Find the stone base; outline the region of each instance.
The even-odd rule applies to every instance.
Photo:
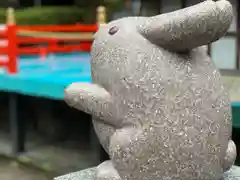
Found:
[[[96,167],[92,167],[94,168],[85,169],[77,172],[75,172],[65,175],[64,175],[53,179],[56,180],[94,180],[95,178]]]
[[[96,167],[92,167],[94,168],[91,168],[76,172],[72,173],[62,176],[56,178],[53,180],[94,180],[95,178]],[[240,167],[236,166],[233,166],[229,171],[224,174],[224,180],[240,180]]]

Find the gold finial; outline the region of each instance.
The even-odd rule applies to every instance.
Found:
[[[8,8],[6,14],[7,12],[6,17],[6,24],[15,24],[15,17],[14,8],[10,8],[12,7]]]
[[[106,22],[106,8],[103,6],[99,6],[97,9],[97,24],[101,25],[99,24],[105,24]]]

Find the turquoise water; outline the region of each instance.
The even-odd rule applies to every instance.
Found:
[[[59,99],[62,99],[64,90],[65,87],[73,82],[91,82],[90,59],[90,53],[72,53],[70,54],[50,54],[44,59],[37,56],[23,56],[19,57],[18,61],[19,73],[12,75],[10,75],[4,71],[0,73],[0,90],[5,91],[15,92],[28,95]]]
[[[52,54],[48,55],[45,59],[41,58],[38,56],[24,56],[19,58],[19,71],[18,76],[22,76],[30,78],[39,78],[39,80],[44,80],[57,82],[68,81],[81,81],[86,78],[91,79],[90,68],[90,54],[86,53],[73,53],[71,54]]]

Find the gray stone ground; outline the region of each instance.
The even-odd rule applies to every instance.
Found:
[[[26,167],[10,160],[9,159],[1,158],[0,159],[0,179],[3,180],[52,180],[52,176],[44,172],[30,167]]]
[[[11,156],[11,146],[9,137],[0,132],[0,180],[52,180],[54,176],[59,176],[71,172],[76,171],[90,167],[96,165],[91,158],[91,154],[88,149],[81,148],[77,149],[68,147],[71,145],[62,143],[62,146],[54,144],[41,144],[37,138],[34,138],[35,141],[28,141],[27,146],[28,152],[24,153],[17,158]],[[17,161],[28,166],[19,165],[16,161]]]
[[[36,137],[27,142],[27,151],[16,158],[21,163],[26,164],[37,167],[45,171],[53,173],[56,175],[60,175],[94,166],[96,163],[91,159],[92,155],[88,148],[80,147],[80,144],[78,148],[71,148],[71,142],[61,143],[61,145],[57,144],[47,144],[43,142]],[[0,133],[0,169],[1,167],[1,156],[9,157],[10,158],[14,158],[11,154],[11,142],[9,138],[6,134]]]

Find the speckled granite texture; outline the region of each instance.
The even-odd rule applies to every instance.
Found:
[[[72,173],[62,176],[56,178],[53,180],[95,180],[96,168],[94,167],[95,168],[91,168],[76,172]],[[224,176],[223,180],[240,180],[240,167],[236,166],[233,166],[229,171],[224,174]]]
[[[218,180],[222,178],[223,173],[230,169],[236,158],[236,147],[231,138],[232,131],[231,102],[227,92],[224,88],[220,73],[207,53],[206,45],[223,37],[229,28],[233,17],[232,6],[227,0],[214,1],[208,0],[194,6],[173,12],[151,17],[129,17],[113,21],[100,27],[94,38],[91,53],[92,83],[74,83],[65,89],[65,101],[71,106],[92,115],[94,128],[101,144],[109,155],[111,159],[102,163],[97,167],[95,180]]]

